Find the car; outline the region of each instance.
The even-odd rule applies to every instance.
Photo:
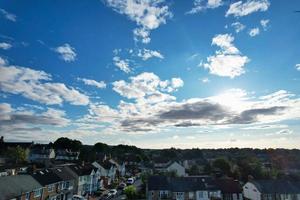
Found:
[[[109,192],[110,195],[111,193],[111,196],[115,197],[117,194],[117,190],[115,189],[111,189]]]
[[[111,193],[107,193],[101,196],[101,200],[107,200],[112,198],[113,197]]]
[[[87,200],[85,198],[79,195],[73,195],[72,200]]]
[[[126,183],[120,183],[118,187],[118,189],[122,190],[127,186]]]
[[[134,178],[128,178],[127,181],[127,185],[132,185],[134,182]]]

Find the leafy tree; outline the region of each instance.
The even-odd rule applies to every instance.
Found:
[[[104,143],[99,142],[95,144],[93,148],[95,152],[108,152],[109,150],[109,146],[108,145]]]
[[[16,164],[17,163],[21,163],[26,161],[26,156],[27,158],[26,151],[24,149],[18,146],[17,147],[8,149],[8,156],[14,160]]]
[[[231,172],[231,168],[230,164],[226,159],[222,158],[220,158],[216,159],[213,163],[213,167],[218,169],[222,171],[223,173],[228,174]]]
[[[130,199],[136,199],[137,195],[137,192],[135,187],[131,185],[131,186],[126,187],[124,191],[124,193],[125,193],[127,198]]]
[[[200,170],[198,165],[193,165],[190,169],[188,173],[190,175],[199,175],[200,174]]]
[[[82,143],[80,141],[76,140],[72,140],[68,138],[64,137],[60,137],[62,138],[58,138],[53,144],[54,148],[57,149],[68,149],[74,151],[79,151],[81,149]]]

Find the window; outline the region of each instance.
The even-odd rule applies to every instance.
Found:
[[[204,192],[203,191],[199,191],[198,194],[198,196],[200,199],[204,198]]]
[[[160,195],[159,193],[161,199],[165,199],[168,198],[168,191],[160,191]]]
[[[194,199],[194,192],[189,192],[189,199]]]
[[[27,192],[25,195],[25,200],[29,200],[30,198],[30,192]]]
[[[184,192],[176,192],[176,199],[179,200],[184,199]]]
[[[34,197],[37,198],[35,197],[40,197],[42,193],[42,189],[36,189],[38,190],[34,190]]]
[[[49,185],[48,186],[48,192],[53,192],[55,187],[55,185],[53,184]]]

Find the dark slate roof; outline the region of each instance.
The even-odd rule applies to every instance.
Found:
[[[56,183],[62,181],[62,179],[50,169],[46,169],[42,170],[38,170],[32,174],[31,175],[34,179],[38,181],[40,184],[44,186]]]
[[[40,184],[33,178],[29,175],[18,175],[14,176],[8,176],[0,177],[0,200],[12,199],[13,198],[17,197],[23,192],[28,192],[32,191],[36,189],[42,188],[42,185]]]
[[[171,187],[169,183],[168,177],[164,176],[151,176],[150,178],[149,176],[148,183],[148,190],[171,190]]]
[[[86,164],[84,165],[70,165],[69,168],[75,173],[79,176],[83,176],[90,175],[94,169],[96,169],[95,167],[90,164]]]
[[[72,173],[67,170],[66,167],[62,167],[58,168],[54,168],[50,170],[55,173],[58,177],[64,181],[68,181],[76,179],[76,177],[72,175]]]
[[[224,178],[222,179],[217,179],[215,180],[216,184],[220,189],[223,194],[230,193],[230,194],[235,193],[242,193],[242,188],[240,184],[237,180],[234,180],[230,178]]]
[[[35,149],[31,149],[30,154],[34,154],[45,155],[50,155],[50,153],[51,153],[53,149],[45,148],[33,148]]]
[[[148,180],[148,189],[151,190],[169,190],[175,192],[186,192],[190,191],[207,190],[214,191],[219,189],[215,183],[214,180],[209,177],[203,177],[199,176],[191,177],[176,177],[156,176],[150,176]]]
[[[251,181],[257,188],[261,193],[270,194],[279,194],[295,194],[300,192],[300,182],[296,182],[285,180],[254,180],[256,181]]]
[[[16,147],[18,146],[22,148],[30,148],[33,144],[33,142],[4,142],[4,145],[6,148],[11,147]]]
[[[99,162],[99,163],[103,168],[108,170],[109,169],[114,166],[115,166],[117,165],[113,163],[108,160],[104,160],[106,161]]]

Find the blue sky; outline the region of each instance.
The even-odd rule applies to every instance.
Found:
[[[78,139],[87,144],[93,144],[98,141],[114,144],[129,144],[150,148],[178,147],[183,148],[194,147],[207,148],[230,147],[254,147],[263,148],[274,147],[297,148],[300,141],[300,90],[299,86],[300,76],[300,14],[294,11],[300,9],[300,1],[292,0],[288,3],[282,0],[246,0],[240,1],[208,0],[175,1],[153,0],[113,0],[69,1],[0,1],[0,98],[0,132],[7,140],[47,142],[63,136]]]

